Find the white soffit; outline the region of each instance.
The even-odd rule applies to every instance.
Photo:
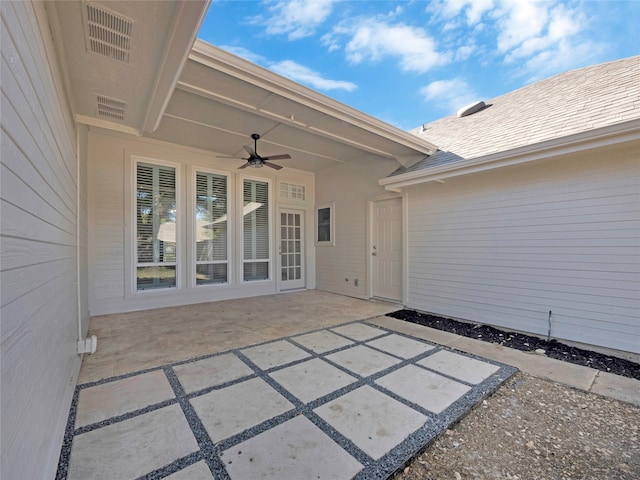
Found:
[[[133,2],[93,0],[45,2],[58,55],[64,66],[66,87],[72,100],[77,122],[138,134],[156,128],[195,38],[200,24],[208,8],[209,0],[195,0],[184,2],[175,0],[161,1],[142,0]]]
[[[262,135],[260,153],[269,154],[287,149],[295,159],[281,164],[304,169],[315,170],[358,157],[375,156],[395,160],[404,165],[414,163],[435,151],[436,147],[423,139],[385,123],[312,90],[197,39],[160,125],[152,137],[231,155],[242,154],[241,146],[247,144],[251,132]]]

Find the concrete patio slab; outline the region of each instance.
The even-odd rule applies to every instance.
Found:
[[[117,423],[75,436],[69,462],[68,479],[86,480],[91,479],[103,479],[107,480],[139,477],[198,450],[198,445],[194,436],[178,405],[172,405]]]
[[[472,384],[478,384],[497,371],[499,367],[491,364],[448,351],[442,350],[416,363],[417,364],[436,371]]]
[[[111,477],[184,478],[248,479],[255,478],[353,478],[357,480],[385,479],[516,372],[512,367],[461,353],[436,357],[440,374],[419,364],[447,349],[392,328],[372,324],[368,302],[337,299],[337,304],[325,309],[335,296],[296,295],[298,303],[310,298],[319,312],[331,312],[332,318],[316,323],[316,317],[298,318],[306,309],[291,302],[282,312],[286,322],[272,318],[278,326],[263,323],[258,311],[252,329],[240,319],[237,331],[233,331],[232,314],[243,317],[238,303],[231,304],[228,320],[211,329],[209,321],[198,325],[201,317],[208,315],[202,307],[180,309],[181,321],[186,311],[193,313],[178,324],[168,316],[157,325],[156,336],[169,335],[172,343],[186,349],[181,355],[166,350],[157,355],[152,344],[135,344],[148,350],[131,355],[131,364],[122,348],[111,349],[123,366],[145,365],[168,356],[179,360],[77,385],[60,458],[57,480],[65,480],[70,472],[88,480],[100,477],[95,472],[109,471]],[[116,401],[104,420],[76,428],[80,400],[92,389],[112,384],[132,385],[123,396],[136,392],[134,385],[144,378],[156,378],[158,385],[169,385],[174,395],[159,403],[144,396],[144,387],[134,409],[120,415]],[[480,370],[482,379],[477,385],[451,379],[459,363]],[[126,466],[114,458],[122,452],[100,455],[97,445],[109,445],[114,442],[125,448]],[[163,422],[156,428],[147,416],[171,408],[180,421]],[[190,448],[165,447],[168,453],[152,454],[157,443],[171,438]],[[122,318],[104,330],[115,339],[125,330]],[[368,307],[360,311],[360,320],[339,323],[346,317],[356,314],[356,305]],[[136,439],[132,442],[119,430],[125,429]],[[185,337],[172,336],[184,326]],[[84,465],[80,459],[89,457],[92,463]],[[108,357],[93,365],[109,364]],[[162,428],[176,430],[168,436]],[[90,377],[101,371],[89,369]],[[423,389],[416,393],[416,384],[422,384]],[[148,443],[153,461],[148,460]],[[207,343],[210,353],[202,354]],[[93,438],[93,448],[86,447]]]
[[[366,344],[389,353],[394,354],[406,359],[411,358],[435,348],[433,346],[414,339],[411,339],[393,334],[382,338],[368,342]]]
[[[216,442],[220,441],[287,411],[295,407],[260,378],[255,378],[191,399],[190,401],[212,440]]]
[[[314,357],[314,359],[300,363],[296,365],[282,369],[270,374],[271,377],[296,397],[305,403],[310,402],[348,385],[356,381],[356,378],[331,365],[323,360]],[[322,381],[314,381],[311,379],[322,379]]]
[[[282,340],[240,350],[241,352],[260,368],[265,370],[274,367],[280,366],[310,357],[310,354],[292,344],[285,340]]]
[[[175,366],[174,370],[181,384],[187,393],[191,393],[200,390],[222,384],[248,376],[253,375],[253,370],[232,353],[220,355],[181,365]]]
[[[367,377],[401,362],[401,359],[383,353],[362,345],[360,345],[328,355],[326,358],[363,377]]]
[[[314,479],[347,480],[352,478],[362,469],[362,465],[346,452],[307,418],[299,416],[223,452],[222,459],[231,480],[257,480]]]
[[[377,384],[433,413],[440,413],[450,406],[463,395],[469,391],[470,387],[454,381],[437,374],[412,365],[408,365],[377,380]]]
[[[214,480],[214,478],[206,463],[204,461],[200,461],[175,473],[165,477],[165,480]]]
[[[81,390],[79,396],[75,427],[78,428],[110,418],[125,414],[174,397],[173,391],[162,371],[155,371],[140,375],[134,378],[126,378]]]
[[[300,336],[293,337],[292,340],[309,349],[316,353],[324,353],[338,349],[354,343],[354,342],[332,332],[327,330],[323,330],[321,331],[315,332]]]
[[[413,409],[368,386],[364,386],[323,405],[313,411],[374,459],[379,459],[420,427],[427,421],[427,417]]]
[[[345,325],[340,327],[332,328],[331,331],[355,340],[360,341],[368,340],[385,334],[385,331],[371,326],[358,323],[352,323],[354,324]]]

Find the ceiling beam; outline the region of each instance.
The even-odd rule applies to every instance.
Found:
[[[140,130],[144,132],[152,132],[157,129],[176,85],[196,39],[200,26],[206,15],[211,0],[192,0],[179,3],[172,30],[166,37],[163,57],[158,68],[154,85],[147,106],[144,118]]]
[[[228,134],[238,136],[244,141],[246,140],[247,136],[246,132],[239,132],[187,118],[173,114],[165,113],[165,117],[195,125],[197,125]],[[345,159],[340,159],[333,157],[306,150],[291,145],[271,141],[262,136],[260,141],[277,147],[323,159],[332,161],[338,163],[344,163]],[[242,148],[237,151],[241,154],[245,153]]]

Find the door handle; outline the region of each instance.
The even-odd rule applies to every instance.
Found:
[[[372,256],[377,256],[377,252],[372,252]]]

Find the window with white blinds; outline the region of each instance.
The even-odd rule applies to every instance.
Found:
[[[268,280],[270,255],[269,248],[270,239],[269,210],[269,183],[245,179],[243,183],[243,281]]]
[[[139,162],[136,166],[136,229],[135,233],[136,243],[136,290],[143,290],[176,287],[177,249],[177,234],[176,223],[177,219],[176,190],[176,168]]]
[[[195,199],[195,275],[196,285],[219,284],[228,282],[228,212],[227,189],[227,176],[201,172],[196,172]]]

